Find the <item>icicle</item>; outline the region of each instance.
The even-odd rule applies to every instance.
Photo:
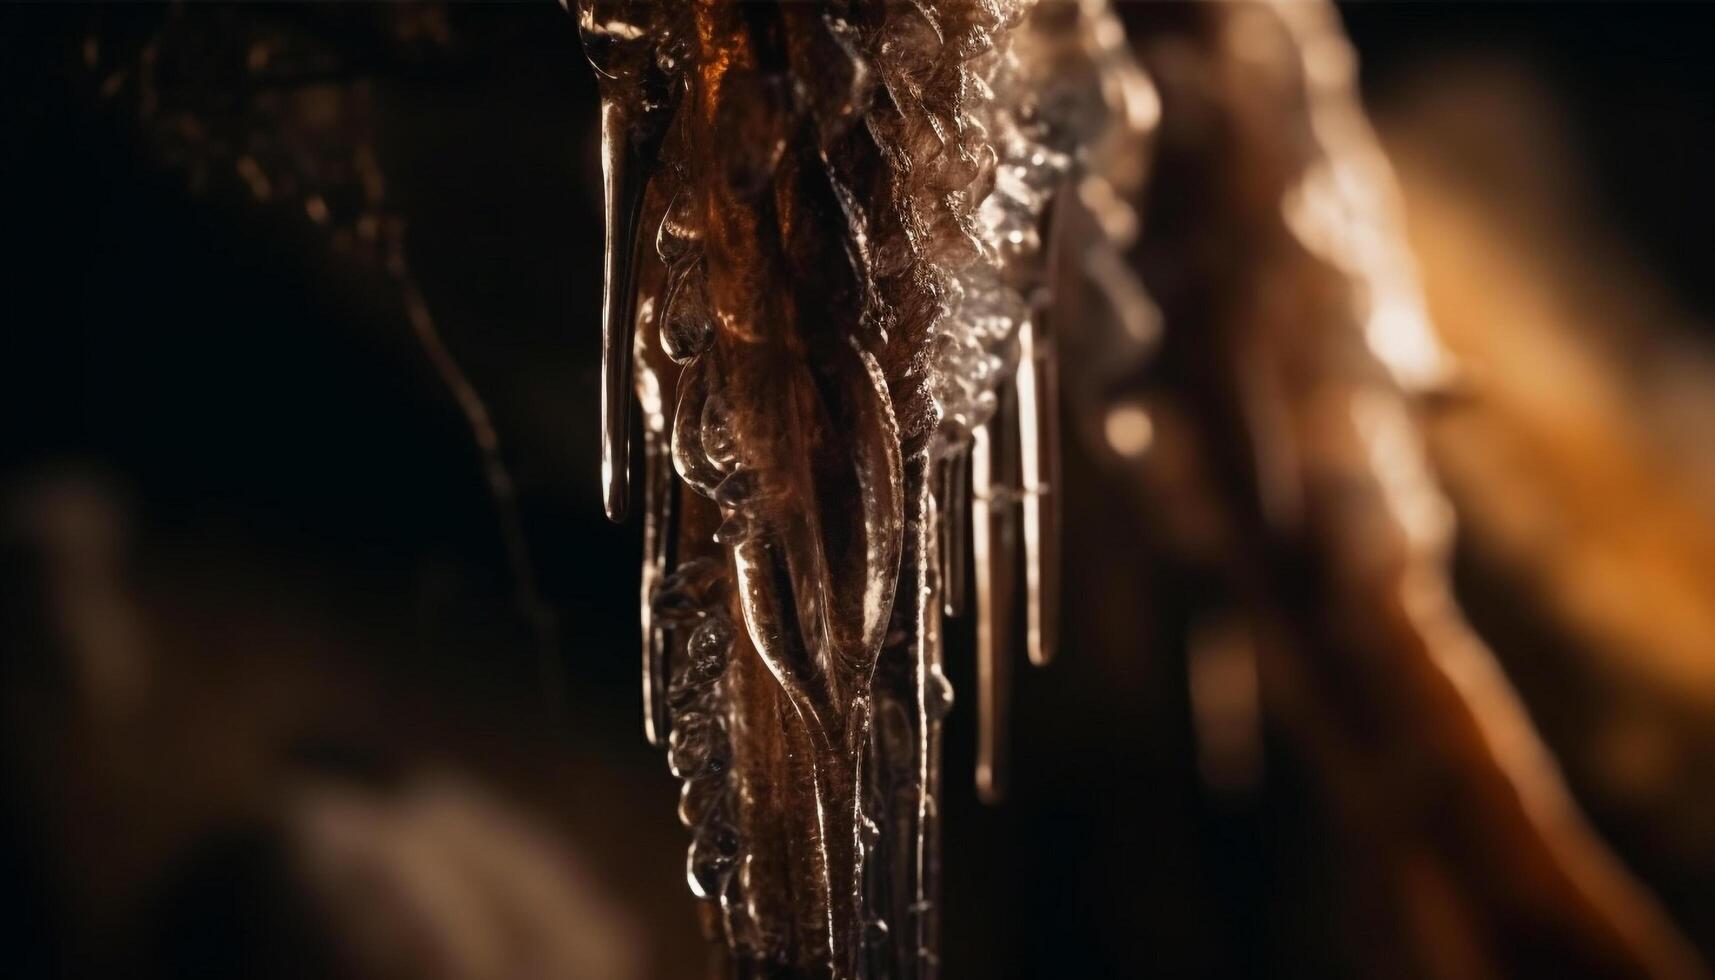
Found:
[[[1052,355],[1037,342],[1035,318],[1028,318],[1019,326],[1019,362],[1015,378],[1018,417],[1026,587],[1027,649],[1031,662],[1039,667],[1049,663],[1054,656],[1057,637],[1059,597],[1059,437]]]
[[[579,29],[585,52],[597,74],[601,98],[601,154],[603,173],[605,237],[604,251],[602,393],[602,470],[604,507],[610,519],[620,521],[626,512],[629,469],[629,415],[632,387],[632,332],[637,298],[636,281],[639,253],[638,227],[646,191],[671,117],[677,87],[670,84],[656,50],[664,24],[653,5],[617,0],[579,0]]]
[[[1007,653],[1012,649],[1012,609],[1011,578],[1015,555],[1011,523],[1012,493],[1004,484],[1002,461],[1006,450],[995,443],[1004,436],[1006,418],[999,412],[995,419],[973,430],[971,449],[972,546],[975,570],[978,740],[975,781],[978,795],[985,802],[996,803],[1004,796],[1007,773],[1007,747],[1005,741],[1008,707],[1008,674]]]
[[[944,584],[943,553],[930,551],[929,555],[932,565],[928,573],[930,590],[926,598],[923,623],[925,651],[928,665],[924,701],[931,719],[938,723],[951,712],[955,695],[950,681],[946,678],[944,649],[945,621],[937,597]],[[939,771],[939,755],[932,759],[932,770]],[[932,500],[935,512],[940,511],[940,504]]]
[[[652,605],[655,592],[667,570],[673,518],[674,498],[677,492],[663,426],[651,424],[645,427],[645,490],[644,561],[641,580],[642,678],[646,738],[652,746],[660,747],[664,742],[668,725],[666,639],[665,628],[655,622]]]
[[[916,847],[914,857],[915,883],[912,906],[913,946],[911,957],[915,980],[933,980],[938,974],[940,903],[940,821],[942,738],[942,725],[953,704],[953,691],[943,672],[943,616],[939,593],[943,586],[941,553],[934,538],[939,509],[935,494],[926,492],[922,520],[925,526],[920,539],[922,598],[918,611],[919,619],[918,653],[922,683],[918,693],[921,728]]]
[[[629,125],[631,112],[617,100],[604,96],[601,115],[605,221],[602,380],[602,479],[604,508],[610,520],[621,521],[626,512],[629,468],[629,417],[632,387],[632,327],[636,300],[637,226],[647,182]]]
[[[943,609],[948,616],[963,616],[966,602],[966,579],[967,537],[969,524],[968,447],[959,447],[949,451],[942,465],[941,530],[941,565],[943,577]]]
[[[660,409],[640,382],[646,424],[646,694],[650,737],[666,742],[673,771],[687,782],[682,811],[695,834],[688,860],[693,893],[715,902],[741,973],[931,980],[938,973],[940,741],[953,696],[942,667],[943,615],[962,615],[968,601],[967,542],[977,545],[979,793],[993,802],[1005,785],[1007,693],[1018,585],[1028,581],[1029,654],[1039,663],[1053,655],[1058,604],[1058,513],[1053,378],[1031,298],[1042,280],[1042,216],[1075,157],[1036,142],[1068,123],[1038,118],[1034,84],[1007,48],[1031,1],[886,3],[850,23],[792,3],[759,21],[738,1],[578,0],[579,24],[602,86],[608,225],[603,416],[604,495],[610,517],[626,510],[627,359],[658,371]],[[653,305],[637,346],[621,334],[643,279]],[[657,253],[639,273],[635,238],[644,188]],[[1038,73],[1066,60],[1037,46]],[[1027,538],[1029,573],[1018,579],[1019,540]],[[669,119],[678,138],[656,160]],[[1022,342],[1027,376],[1013,378]],[[972,501],[974,428],[979,478]]]

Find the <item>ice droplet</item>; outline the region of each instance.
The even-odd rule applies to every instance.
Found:
[[[713,319],[706,293],[706,278],[700,263],[687,263],[684,268],[675,270],[665,302],[661,328],[662,349],[676,363],[684,364],[710,346],[714,337]]]

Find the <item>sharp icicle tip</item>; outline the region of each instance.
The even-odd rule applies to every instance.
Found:
[[[604,100],[601,117],[605,223],[601,433],[603,502],[609,520],[623,521],[627,508],[629,476],[629,419],[632,394],[632,335],[636,303],[637,231],[647,180],[636,138],[630,131],[628,110],[616,100]]]

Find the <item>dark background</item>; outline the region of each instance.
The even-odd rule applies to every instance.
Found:
[[[375,85],[379,149],[417,274],[451,348],[492,410],[519,499],[538,587],[554,619],[564,703],[544,693],[532,627],[522,618],[470,431],[377,277],[342,270],[303,229],[238,199],[190,191],[182,174],[154,159],[135,118],[97,97],[77,58],[86,32],[140,30],[159,10],[8,5],[0,13],[4,88],[0,387],[6,403],[0,474],[10,501],[40,484],[94,486],[125,519],[126,583],[151,635],[147,710],[115,747],[96,737],[62,668],[34,653],[33,558],[12,536],[6,563],[7,792],[6,943],[21,975],[106,975],[116,961],[159,975],[304,975],[280,900],[291,872],[270,850],[280,773],[311,769],[382,787],[421,767],[454,768],[554,827],[595,867],[610,900],[647,928],[651,976],[690,976],[703,957],[683,879],[675,781],[641,739],[636,670],[638,525],[604,521],[596,487],[599,246],[593,86],[569,19],[551,3],[452,7],[461,55],[427,65],[358,52],[349,62]],[[1076,458],[1069,463],[1068,629],[1061,663],[1020,677],[1014,718],[1015,782],[1008,803],[983,808],[971,792],[971,711],[954,709],[947,756],[946,958],[949,976],[1334,976],[1351,970],[1334,931],[1329,867],[1340,858],[1289,755],[1271,751],[1262,788],[1233,798],[1200,788],[1190,738],[1175,597],[1186,586],[1158,571],[1096,560],[1109,540],[1146,533]],[[1694,311],[1711,311],[1709,219],[1715,216],[1715,78],[1706,5],[1373,3],[1343,6],[1374,103],[1463,57],[1503,58],[1541,78],[1567,113],[1600,210]],[[971,690],[968,639],[955,624],[950,674],[959,692]],[[285,7],[268,16],[320,18],[319,8]]]

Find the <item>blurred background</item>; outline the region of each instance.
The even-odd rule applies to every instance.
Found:
[[[636,668],[639,525],[605,522],[596,485],[600,238],[594,83],[569,18],[552,3],[498,5],[0,7],[5,242],[0,465],[0,891],[0,958],[5,976],[699,977],[710,959],[685,882],[676,782],[642,737]],[[1431,414],[1431,450],[1461,520],[1456,576],[1469,616],[1494,646],[1595,825],[1708,957],[1715,952],[1715,280],[1707,274],[1715,185],[1715,78],[1706,5],[1621,3],[1343,4],[1373,118],[1398,170],[1431,313],[1484,392]],[[1195,738],[1202,703],[1182,650],[1221,624],[1194,616],[1172,569],[1110,543],[1151,538],[1087,460],[1068,459],[1067,625],[1061,660],[1017,684],[1010,799],[993,808],[974,800],[970,710],[954,708],[947,755],[945,969],[952,976],[1359,976],[1338,830],[1265,718],[1235,739]],[[957,690],[971,690],[968,625],[954,624],[949,671]],[[1243,676],[1215,686],[1243,703]]]

